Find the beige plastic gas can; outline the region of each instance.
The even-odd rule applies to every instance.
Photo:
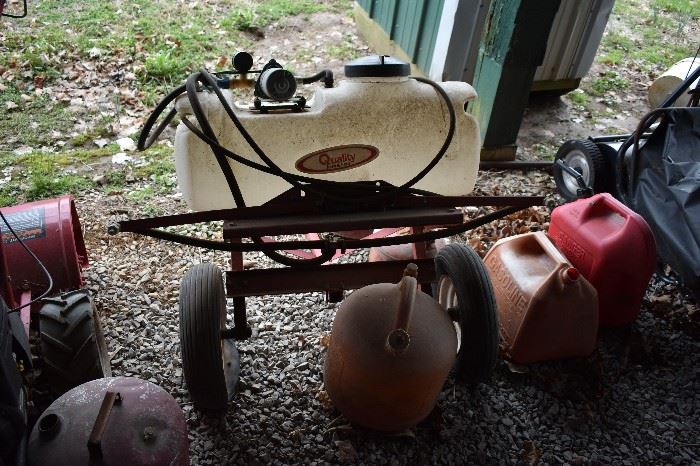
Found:
[[[589,355],[595,348],[598,324],[597,293],[591,284],[573,268],[544,232],[535,232],[499,240],[486,255],[484,261],[492,282],[498,307],[501,340],[505,355],[517,363],[530,363],[540,361]]]
[[[318,89],[304,112],[260,113],[242,105],[235,105],[230,91],[223,91],[228,103],[233,106],[242,124],[268,156],[285,171],[315,178],[336,181],[374,181],[383,180],[395,185],[400,185],[411,179],[425,167],[440,149],[448,132],[449,116],[445,102],[431,86],[406,77],[370,78],[348,78],[335,87]],[[456,113],[456,130],[451,144],[442,160],[416,187],[443,195],[465,195],[473,189],[479,164],[480,140],[477,121],[465,112],[465,104],[477,96],[470,84],[459,82],[446,82],[439,85],[445,90]],[[179,186],[189,207],[195,210],[204,210],[236,207],[230,191],[209,146],[182,124],[177,129],[175,145],[175,161]],[[204,111],[222,146],[253,161],[262,163],[228,118],[221,104],[213,94],[201,92],[200,97]],[[281,178],[230,162],[247,205],[261,205],[289,188],[289,184]],[[177,105],[179,114],[194,121],[187,98],[181,98]]]

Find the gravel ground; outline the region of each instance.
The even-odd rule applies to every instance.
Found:
[[[155,382],[171,393],[182,406],[189,430],[191,464],[555,464],[700,464],[700,365],[698,308],[675,287],[653,278],[637,323],[625,328],[601,332],[597,351],[590,358],[512,368],[500,360],[490,384],[464,388],[449,377],[433,414],[413,430],[390,436],[351,427],[333,408],[322,386],[325,346],[337,305],[325,303],[321,293],[248,298],[249,317],[254,337],[239,344],[242,368],[239,390],[222,421],[203,417],[193,408],[183,382],[179,348],[177,307],[179,280],[194,263],[213,261],[226,270],[226,255],[124,234],[112,238],[104,232],[109,220],[125,214],[138,217],[140,205],[118,194],[110,196],[88,193],[77,201],[92,262],[87,281],[101,311],[115,374],[136,376]],[[467,241],[483,253],[498,237],[547,227],[549,209],[543,206],[478,229],[454,240]],[[476,193],[553,193],[553,182],[546,173],[481,172]],[[155,201],[166,212],[185,211],[176,193]],[[191,227],[190,232],[210,237],[221,235],[216,226]],[[246,256],[260,267],[269,266],[267,259],[252,254]],[[559,199],[550,194],[550,205]],[[233,316],[229,302],[229,323]]]

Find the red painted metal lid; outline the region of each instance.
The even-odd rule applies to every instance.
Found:
[[[40,417],[31,434],[27,450],[29,466],[50,465],[60,466],[98,464],[105,466],[116,465],[189,465],[187,428],[181,409],[172,396],[155,384],[134,377],[111,377],[91,381],[74,388],[57,399]]]

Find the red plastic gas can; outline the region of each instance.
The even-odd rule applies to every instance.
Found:
[[[653,235],[646,221],[639,215],[607,193],[602,193],[589,198],[580,200],[558,207],[552,212],[549,235],[566,257],[597,290],[599,299],[600,325],[619,325],[632,322],[639,313],[643,296],[656,264],[656,250]]]

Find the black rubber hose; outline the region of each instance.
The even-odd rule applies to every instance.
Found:
[[[230,159],[247,166],[253,169],[261,171],[268,174],[277,176],[277,172],[268,166],[257,163],[237,154],[222,146],[217,141],[213,140],[206,135],[198,128],[186,117],[181,117],[182,122],[191,132],[208,145],[219,150],[222,154]],[[290,174],[296,181],[309,183],[314,182],[319,184],[336,185],[341,184],[351,186],[355,184],[350,182],[337,182],[325,180],[320,180],[313,178],[294,174]],[[382,188],[386,189],[388,187],[384,186]],[[303,187],[304,185],[299,185]]]
[[[223,97],[216,83],[208,72],[204,70],[198,74],[194,74],[189,77],[186,84],[187,93],[193,113],[197,119],[204,134],[218,145],[218,141],[204,113],[198,98],[196,84],[200,81],[202,77],[211,85],[217,94]],[[242,193],[236,179],[225,155],[216,147],[213,146],[211,148],[228,184],[230,190],[235,202],[236,206],[241,207],[246,206]],[[263,253],[271,259],[279,263],[290,267],[319,265],[331,259],[335,253],[336,250],[324,249],[319,257],[312,259],[299,259],[291,258],[275,251],[270,251]],[[256,237],[251,239],[256,243],[264,243],[261,238]]]
[[[145,122],[144,127],[139,136],[137,144],[137,148],[142,151],[150,147],[174,117],[177,112],[174,107],[151,135],[151,130],[160,115],[164,112],[168,105],[185,91],[185,85],[181,85],[167,95],[161,100]]]
[[[303,84],[310,84],[318,81],[323,80],[325,88],[332,88],[334,81],[333,73],[331,70],[325,69],[311,76],[307,77],[300,78],[299,81]]]
[[[0,217],[8,229],[16,240],[30,257],[35,261],[44,274],[47,280],[47,287],[43,293],[39,296],[26,303],[8,311],[8,314],[19,311],[24,308],[31,305],[47,296],[52,291],[54,283],[51,275],[43,263],[25,243],[25,241],[20,238],[2,212],[0,210]]]
[[[327,197],[335,201],[346,202],[362,202],[388,198],[406,190],[417,183],[441,160],[450,144],[455,131],[456,117],[447,95],[441,87],[432,81],[418,77],[412,78],[432,86],[446,103],[450,119],[450,123],[447,136],[439,152],[421,172],[409,181],[393,189],[382,187],[378,189],[368,188],[374,194],[360,198],[356,197],[351,199],[335,196],[314,186],[345,184],[352,183],[341,183],[301,176],[283,171],[261,149],[242,125],[226,101],[215,80],[205,69],[198,74],[204,80],[196,79],[204,84],[208,84],[214,91],[229,117],[250,146],[270,168],[270,170],[262,169],[262,166],[251,161],[244,162],[240,156],[231,152],[219,145],[212,132],[208,135],[204,132],[194,132],[198,137],[211,146],[212,150],[218,149],[221,155],[231,158],[250,167],[281,177],[290,184],[299,189],[313,191],[318,195]],[[151,130],[158,118],[165,110],[169,104],[185,91],[188,90],[188,96],[194,112],[202,128],[207,127],[211,129],[202,111],[196,92],[196,84],[188,89],[187,85],[180,86],[166,96],[157,106],[147,120],[140,135],[137,147],[141,150],[149,148],[176,114],[176,110],[172,109],[151,135]],[[324,71],[305,79],[311,79],[326,72]],[[192,130],[191,124],[184,123]],[[303,186],[299,181],[307,183]],[[224,176],[228,179],[224,169]]]
[[[237,206],[245,208],[245,203],[236,179],[227,160],[228,155],[239,162],[268,173],[275,174],[272,170],[262,165],[254,163],[227,150],[228,154],[223,153],[223,148],[219,144],[208,121],[204,115],[199,101],[196,97],[197,93],[196,84],[198,80],[196,75],[191,75],[185,85],[180,86],[166,96],[157,106],[148,118],[140,135],[137,146],[139,150],[144,150],[151,146],[176,114],[176,108],[170,111],[151,135],[151,130],[160,115],[164,112],[168,105],[184,92],[189,96],[196,96],[189,99],[194,113],[202,128],[202,133],[188,121],[183,120],[183,124],[210,145],[224,176]],[[308,266],[321,264],[332,258],[336,251],[324,250],[319,258],[309,259],[295,259],[273,251],[267,252],[266,255],[272,259],[284,265],[291,266]],[[253,238],[257,242],[262,242],[261,238]]]
[[[213,140],[218,141],[204,113],[198,98],[196,98],[197,92],[197,82],[199,82],[202,73],[197,74],[193,74],[187,79],[186,86],[187,95],[194,115],[199,123],[203,133]],[[212,150],[225,178],[237,207],[245,207],[245,203],[239,186],[227,158],[220,153],[217,149],[212,148]],[[213,82],[213,86],[218,89],[216,82],[211,77],[208,73],[204,72]]]

